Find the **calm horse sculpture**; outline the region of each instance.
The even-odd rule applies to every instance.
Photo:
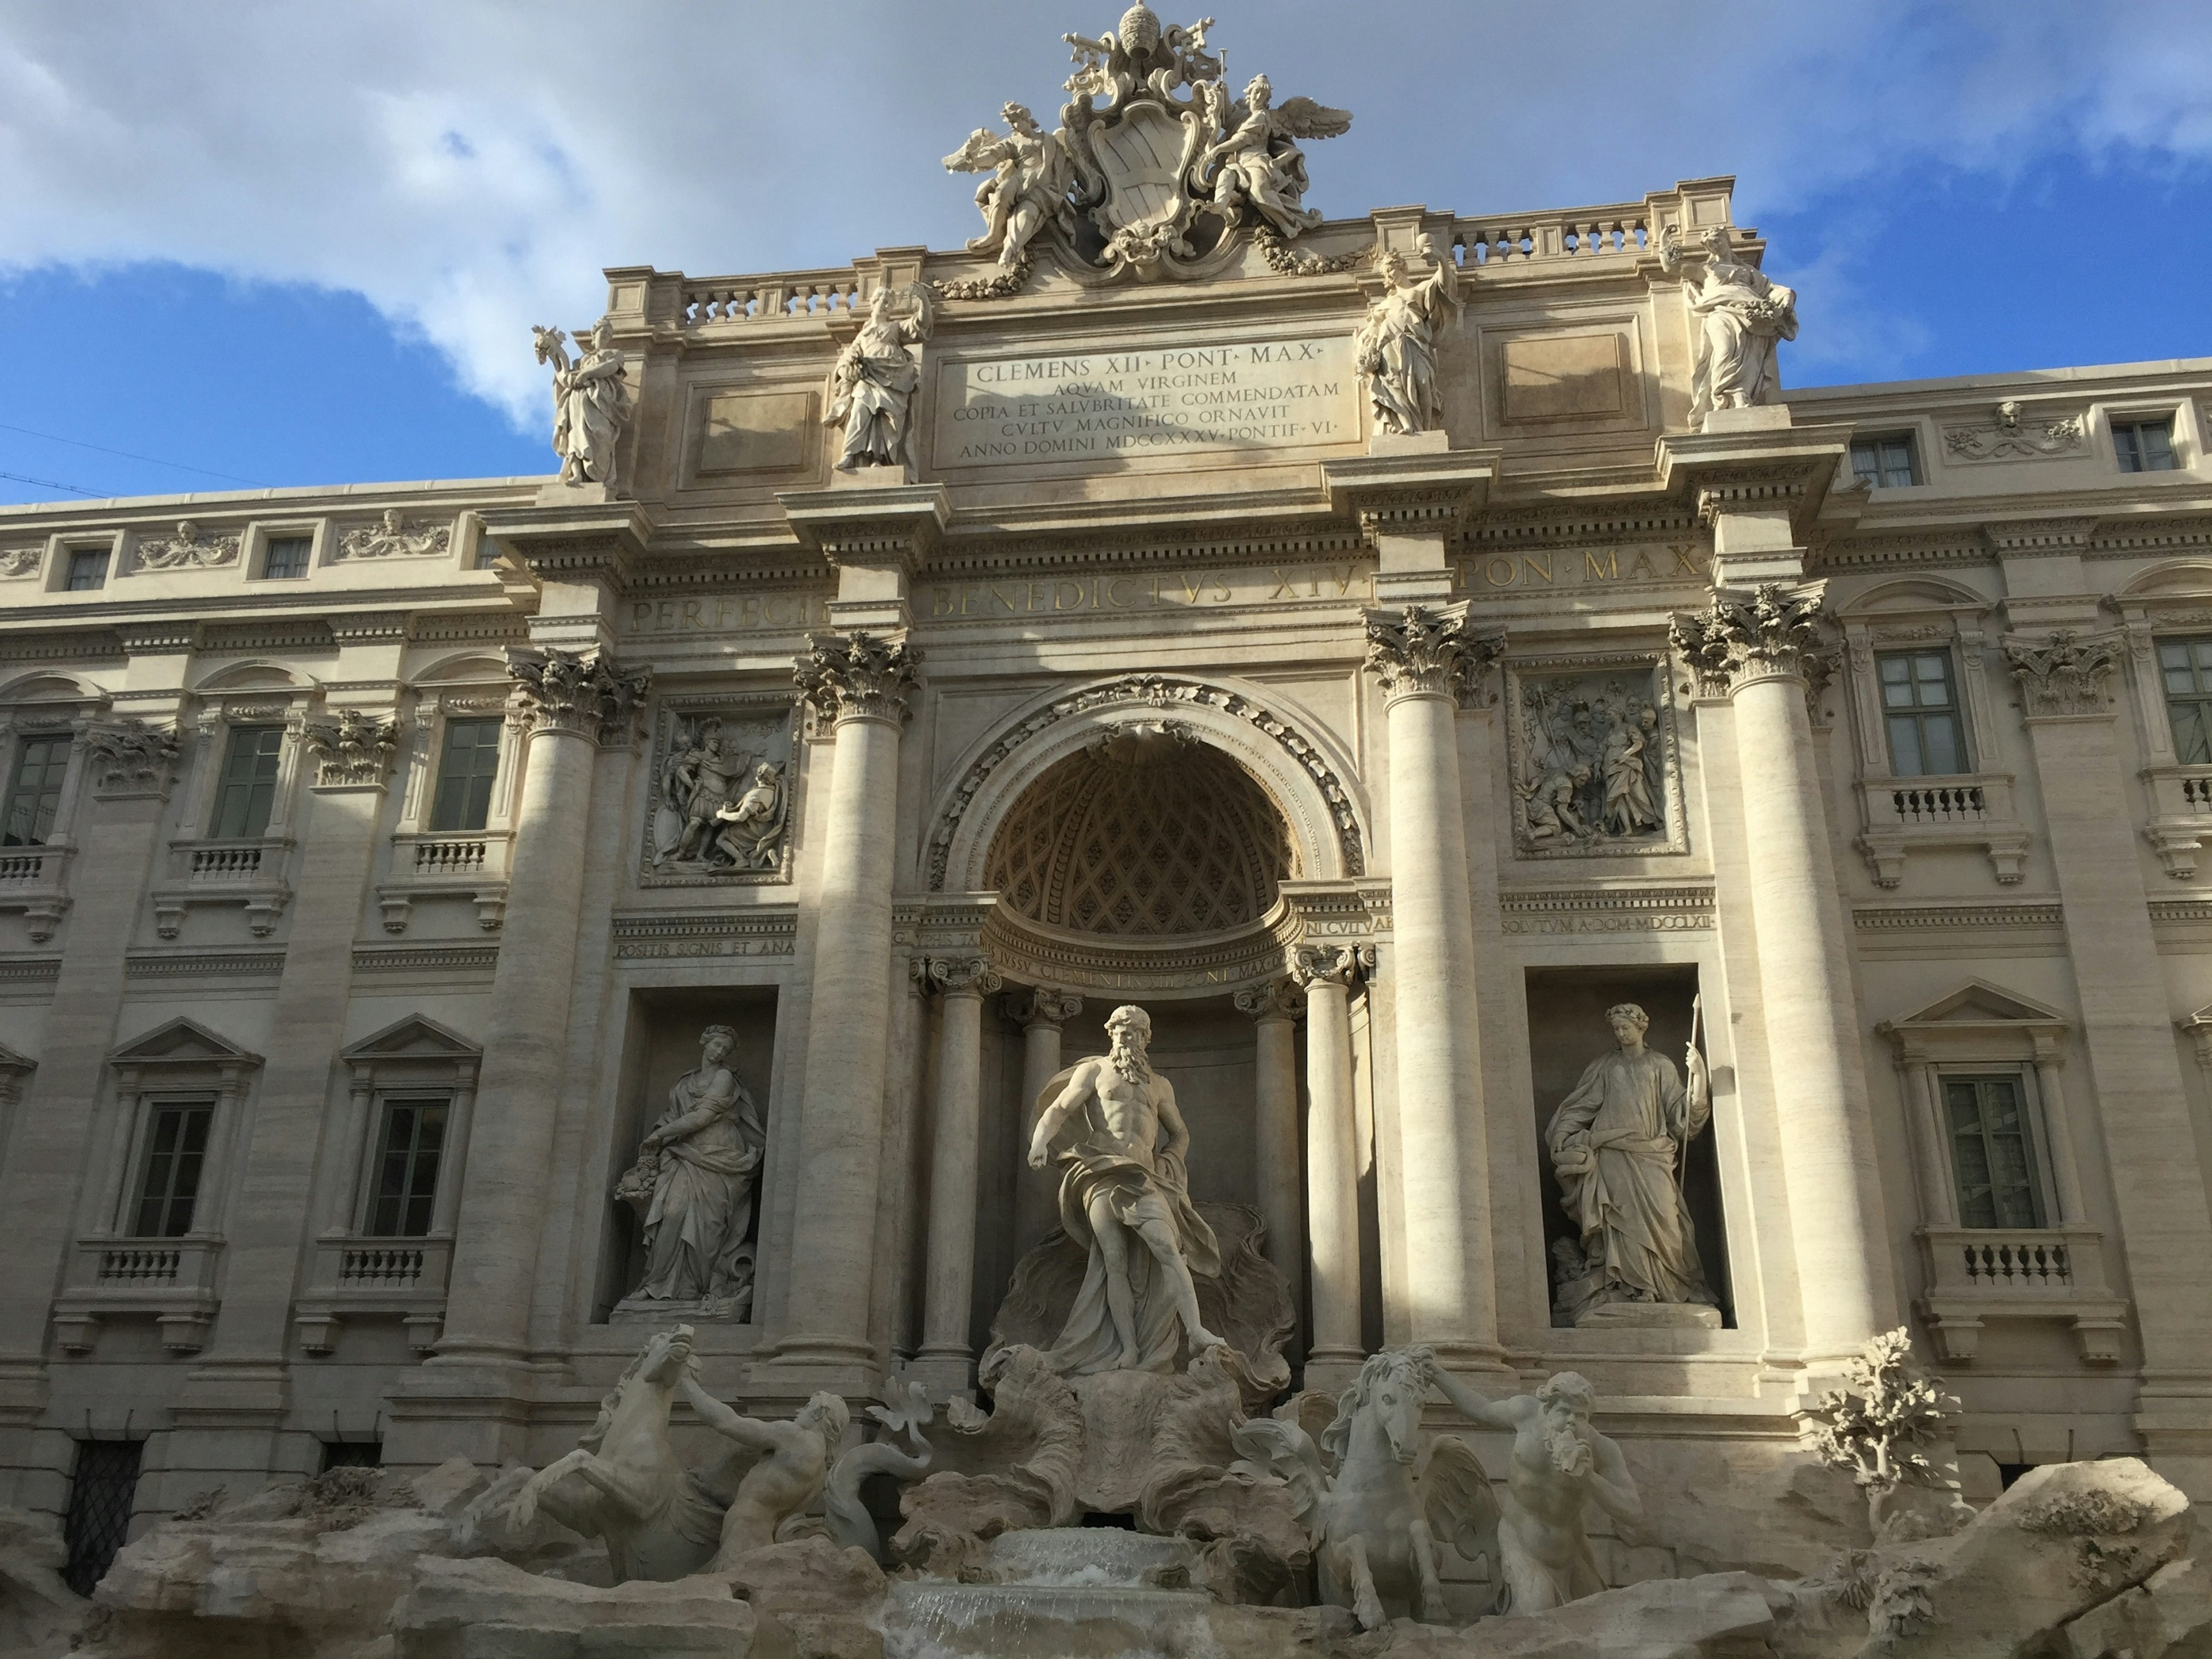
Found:
[[[1437,1539],[1449,1538],[1470,1558],[1484,1551],[1500,1512],[1480,1462],[1465,1442],[1451,1436],[1434,1436],[1426,1465],[1417,1477],[1422,1405],[1437,1373],[1433,1357],[1425,1346],[1382,1352],[1367,1359],[1356,1384],[1340,1396],[1336,1417],[1323,1432],[1320,1449],[1296,1423],[1253,1419],[1233,1431],[1241,1473],[1273,1475],[1291,1486],[1300,1519],[1315,1549],[1322,1600],[1352,1609],[1363,1630],[1378,1630],[1394,1616],[1414,1616],[1429,1624],[1450,1621],[1437,1568]],[[1325,1471],[1322,1451],[1335,1462],[1334,1478]]]
[[[575,1449],[525,1480],[507,1504],[507,1517],[517,1527],[527,1527],[539,1508],[567,1528],[605,1541],[616,1580],[672,1581],[702,1571],[720,1543],[723,1510],[688,1474],[670,1445],[667,1432],[673,1398],[691,1364],[693,1330],[683,1324],[653,1337],[603,1401],[597,1423]]]

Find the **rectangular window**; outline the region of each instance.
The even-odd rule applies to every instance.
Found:
[[[1883,488],[1907,487],[1919,483],[1913,437],[1909,432],[1855,439],[1850,445],[1850,459],[1855,474],[1873,486]]]
[[[149,1117],[145,1152],[137,1188],[131,1231],[133,1237],[149,1238],[181,1237],[191,1229],[213,1115],[211,1102],[156,1104]]]
[[[1875,659],[1893,775],[1901,777],[1959,775],[1971,770],[1948,650],[1879,653]]]
[[[2047,1224],[2019,1078],[2013,1076],[1944,1078],[1943,1085],[1961,1224],[1972,1228],[2040,1228]]]
[[[109,561],[109,551],[105,549],[81,549],[70,551],[66,580],[66,591],[76,592],[98,590],[104,587]]]
[[[79,1442],[64,1528],[66,1559],[61,1577],[79,1595],[89,1596],[125,1542],[137,1485],[143,1443],[131,1440],[86,1440]]]
[[[2212,636],[2190,639],[2164,639],[2158,642],[2160,665],[2177,759],[2183,764],[2212,764]]]
[[[503,720],[496,719],[447,721],[430,828],[434,831],[479,830],[485,828],[497,766]]]
[[[355,1441],[322,1441],[322,1473],[341,1468],[381,1468],[381,1439]]]
[[[232,728],[210,833],[216,839],[241,839],[264,835],[272,813],[284,731],[281,726],[241,726]]]
[[[52,833],[72,739],[65,736],[26,738],[20,746],[3,813],[0,811],[0,846],[44,846]]]
[[[305,578],[307,574],[313,543],[311,536],[270,538],[267,544],[262,574],[264,579],[280,580]]]
[[[447,1112],[447,1102],[441,1098],[389,1100],[385,1103],[378,1142],[379,1152],[366,1233],[376,1237],[422,1237],[429,1232]]]
[[[2172,447],[2171,416],[2125,422],[2115,421],[2112,427],[2117,459],[2121,471],[2131,473],[2176,470],[2178,464]]]

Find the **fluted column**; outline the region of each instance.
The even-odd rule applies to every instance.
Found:
[[[1461,694],[1503,649],[1503,638],[1469,634],[1462,614],[1411,606],[1400,614],[1370,613],[1368,665],[1379,677],[1386,702],[1395,995],[1396,1088],[1409,1326],[1413,1340],[1431,1346],[1447,1365],[1492,1367],[1498,1364],[1486,1146],[1476,1018],[1474,941],[1455,721]]]
[[[645,673],[626,674],[601,653],[509,649],[507,671],[516,684],[509,718],[522,725],[523,774],[509,887],[520,899],[507,913],[489,1010],[472,1146],[467,1148],[444,1334],[433,1365],[520,1361],[525,1355],[534,1269],[563,1071],[586,854],[583,830],[598,746],[630,741],[634,705],[647,689]]]
[[[1821,640],[1820,589],[1765,584],[1747,593],[1716,592],[1707,611],[1674,619],[1674,644],[1709,685],[1726,688],[1735,706],[1753,915],[1757,937],[1760,995],[1778,1096],[1777,1116],[1802,1297],[1808,1363],[1817,1369],[1854,1353],[1870,1336],[1899,1322],[1863,1071],[1845,926],[1808,707],[1808,672],[1824,676],[1829,657]]]
[[[1358,1158],[1350,1024],[1350,988],[1363,967],[1372,967],[1373,947],[1304,947],[1297,953],[1294,977],[1304,991],[1307,1022],[1307,1206],[1311,1316],[1305,1378],[1308,1389],[1347,1386],[1363,1363],[1358,1186]]]
[[[1064,1023],[1082,1012],[1082,998],[1066,992],[1042,988],[1007,996],[1005,1006],[1006,1016],[1023,1027],[1024,1060],[1018,1148],[1024,1152],[1041,1093],[1061,1067],[1061,1039]],[[1031,1170],[1021,1157],[1016,1176],[1015,1202],[1016,1255],[1030,1250],[1057,1223],[1058,1174],[1054,1170]]]
[[[1255,1020],[1255,1166],[1257,1201],[1267,1230],[1265,1254],[1286,1279],[1294,1310],[1299,1305],[1304,1255],[1303,1216],[1299,1199],[1299,1146],[1295,1022],[1300,1006],[1293,987],[1286,981],[1275,981],[1235,993],[1235,1005]]]
[[[812,635],[795,678],[819,717],[834,722],[835,740],[817,911],[810,1018],[794,1190],[802,1195],[793,1226],[788,1304],[793,1328],[778,1344],[775,1360],[787,1373],[778,1387],[819,1385],[860,1394],[873,1385],[876,1357],[868,1322],[892,988],[890,973],[900,738],[920,653],[902,642],[858,632]]]
[[[973,957],[930,960],[927,978],[943,994],[929,1202],[928,1250],[922,1345],[915,1364],[933,1390],[965,1391],[972,1382],[970,1332],[978,1204],[981,1010],[984,999],[1000,989],[1002,979],[984,958]]]

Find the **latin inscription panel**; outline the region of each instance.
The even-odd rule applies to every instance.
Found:
[[[1145,458],[1232,455],[1261,449],[1350,443],[1360,437],[1359,386],[1348,335],[1285,339],[1221,339],[1130,350],[1089,350],[1050,356],[997,357],[949,362],[939,366],[931,457],[936,469],[1123,465]]]

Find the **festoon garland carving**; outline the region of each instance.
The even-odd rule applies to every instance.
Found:
[[[632,713],[650,686],[650,671],[625,672],[599,650],[574,653],[556,647],[521,648],[509,647],[505,651],[507,674],[514,684],[512,704],[533,731],[555,731],[589,738],[606,747],[629,740],[632,735]]]
[[[823,720],[870,719],[902,723],[910,712],[908,698],[916,685],[922,651],[906,642],[856,630],[848,635],[809,634],[806,654],[797,659],[793,678],[802,696]]]
[[[176,734],[135,720],[96,723],[87,729],[84,740],[94,790],[100,795],[165,791],[170,783],[179,750]]]
[[[316,788],[383,784],[397,750],[395,726],[390,722],[379,722],[355,709],[340,710],[334,722],[309,723],[303,729],[302,738],[317,761]]]
[[[2034,646],[2018,640],[2006,640],[2002,646],[2008,666],[2021,691],[2024,713],[2029,719],[2102,714],[2109,711],[2111,678],[2118,661],[2118,652],[2110,638],[2082,640],[2072,630],[2052,631],[2045,645]]]
[[[1486,683],[1489,672],[1503,656],[1506,641],[1504,631],[1480,635],[1468,629],[1463,616],[1407,605],[1400,617],[1373,611],[1368,615],[1366,666],[1377,675],[1387,702],[1408,696],[1449,696],[1462,707],[1486,706],[1495,698]]]
[[[1836,653],[1826,640],[1820,586],[1793,588],[1770,583],[1759,585],[1747,594],[1716,590],[1705,612],[1675,615],[1670,624],[1670,643],[1697,676],[1702,693],[1721,696],[1759,678],[1799,677],[1816,691],[1832,674]]]
[[[1315,782],[1326,799],[1336,831],[1346,875],[1365,874],[1364,845],[1350,793],[1316,744],[1273,713],[1238,694],[1189,679],[1155,674],[1133,674],[1054,700],[1000,736],[968,769],[932,833],[929,858],[931,890],[941,890],[945,884],[951,844],[968,809],[996,769],[1023,744],[1062,720],[1117,703],[1139,702],[1160,709],[1182,704],[1207,707],[1247,721],[1277,744]]]

